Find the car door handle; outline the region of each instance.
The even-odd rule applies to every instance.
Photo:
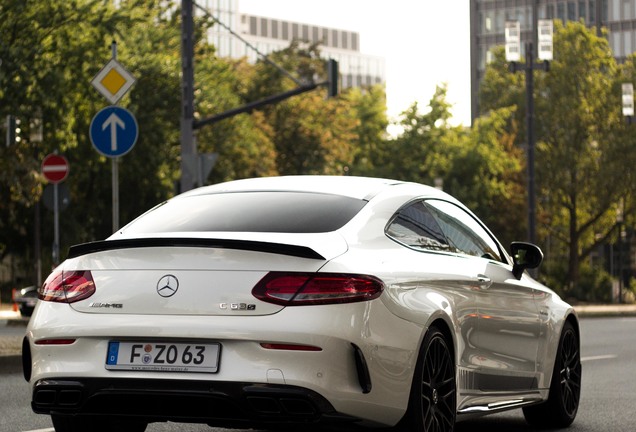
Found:
[[[477,283],[480,289],[489,289],[492,284],[492,280],[488,277],[482,274],[478,274],[480,275],[477,275]]]

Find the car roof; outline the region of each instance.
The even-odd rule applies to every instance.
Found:
[[[271,191],[303,192],[333,194],[368,200],[379,193],[394,186],[407,185],[411,188],[421,188],[421,194],[436,195],[441,192],[428,186],[396,180],[380,178],[349,176],[307,175],[299,175],[297,176],[287,176],[252,178],[227,182],[199,188],[185,193],[180,196],[189,196],[219,193]]]

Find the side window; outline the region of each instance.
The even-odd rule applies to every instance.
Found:
[[[398,242],[410,247],[424,250],[449,251],[450,247],[448,242],[438,223],[431,213],[428,207],[421,201],[412,203],[398,211],[389,224],[386,230],[386,234],[391,238]]]
[[[427,200],[426,203],[430,211],[436,218],[445,236],[448,240],[451,249],[459,253],[491,259],[498,261],[502,261],[501,253],[497,244],[484,228],[468,213],[459,207],[449,202],[437,200]]]

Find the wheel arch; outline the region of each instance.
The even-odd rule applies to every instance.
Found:
[[[580,331],[579,320],[575,313],[571,312],[565,319],[563,325],[561,329],[561,333],[562,332],[566,322],[567,322],[571,323],[575,331],[580,342],[581,335]]]
[[[451,330],[451,326],[446,320],[441,317],[438,317],[432,321],[427,328],[425,333],[429,331],[432,326],[438,329],[450,343],[450,349],[452,350],[453,358],[455,358],[455,353],[456,351],[455,346],[456,344],[454,332]],[[423,342],[425,334],[424,334],[420,343],[421,346],[422,341]],[[455,359],[455,360],[457,364],[457,360]]]

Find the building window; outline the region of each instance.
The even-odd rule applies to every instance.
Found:
[[[576,21],[576,6],[575,2],[571,1],[570,0],[567,4],[567,17],[568,21]]]
[[[565,7],[564,3],[558,3],[557,6],[557,19],[559,19],[564,22],[565,22]]]
[[[302,27],[302,38],[304,41],[308,41],[310,40],[309,35],[309,26],[305,24],[303,24]]]
[[[525,12],[523,8],[520,8],[516,10],[517,17],[517,21],[519,21],[521,28],[526,28],[525,21],[526,17],[524,12]]]
[[[588,19],[588,23],[593,24],[595,23],[596,19],[596,9],[595,0],[589,0],[588,7],[589,15]]]
[[[554,19],[555,17],[554,9],[554,5],[552,4],[550,4],[546,6],[546,18],[549,19]]]
[[[623,19],[632,19],[634,18],[632,14],[632,0],[623,0]]]
[[[502,10],[497,10],[495,13],[495,32],[497,33],[501,33],[505,31],[505,26],[504,11]]]
[[[337,30],[333,29],[332,28],[331,37],[332,35],[331,40],[332,46],[337,48],[340,46],[339,43],[339,33]]]
[[[299,37],[299,26],[297,23],[293,23],[292,26],[292,35],[293,39],[298,39]]]
[[[272,20],[271,23],[271,37],[277,39],[279,38],[279,21],[277,20]]]
[[[351,49],[357,51],[359,50],[359,46],[358,35],[357,33],[352,33],[351,36]]]
[[[319,28],[314,26],[312,26],[312,42],[316,42],[320,41],[319,30]]]
[[[266,18],[261,18],[260,21],[261,28],[260,29],[260,35],[264,37],[268,37],[269,36],[268,31],[268,19]]]
[[[610,33],[610,44],[615,54],[620,56],[622,54],[620,48],[620,34],[617,32],[612,32],[614,33]]]
[[[578,3],[578,7],[579,19],[583,19],[582,20],[585,24],[586,20],[586,6],[585,1],[579,1]]]
[[[257,18],[252,16],[251,18],[250,16],[250,23],[249,34],[253,35],[257,35]]]
[[[283,21],[282,24],[282,39],[285,40],[290,40],[289,33],[289,22],[285,21]]]
[[[624,49],[623,52],[625,57],[631,54],[632,52],[632,32],[630,31],[624,31],[623,34],[623,45]]]
[[[347,31],[343,32],[342,33],[342,47],[346,49],[348,49],[349,48],[348,39],[349,32],[345,32]]]

